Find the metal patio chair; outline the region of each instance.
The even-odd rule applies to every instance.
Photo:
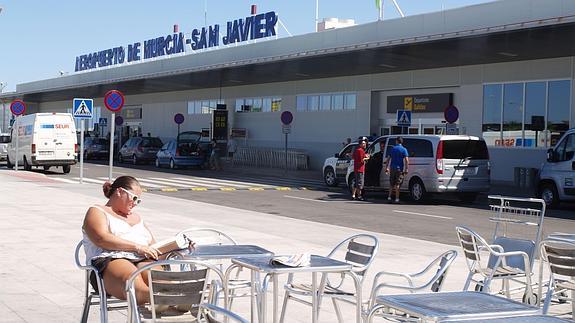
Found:
[[[563,302],[567,301],[569,292],[572,292],[571,302],[572,306],[571,313],[572,318],[575,319],[575,302],[573,298],[575,295],[575,242],[564,240],[566,241],[554,240],[544,240],[540,245],[540,250],[543,260],[547,264],[550,271],[550,277],[548,289],[543,307],[543,313],[547,315],[553,297],[558,297],[559,302]]]
[[[237,245],[237,241],[227,234],[217,229],[201,227],[190,227],[179,232],[178,235],[182,234],[191,239],[198,245]],[[239,279],[240,271],[238,271],[235,278],[229,280],[228,282],[229,300],[228,307],[231,308],[233,304],[233,299],[239,297],[245,297],[251,294],[248,292],[237,294],[239,290],[245,289],[250,290],[251,284],[250,280],[243,279]],[[221,299],[220,295],[223,288],[220,283],[215,290],[215,300]],[[225,270],[222,263],[218,263],[219,268],[222,273],[226,271]]]
[[[181,322],[199,322],[199,306],[212,300],[209,281],[211,274],[216,273],[217,280],[224,281],[219,271],[214,265],[199,261],[176,259],[154,261],[141,267],[132,274],[127,281],[126,288],[129,304],[129,319],[133,322]],[[138,304],[136,297],[134,285],[135,279],[147,270],[150,300],[148,304]]]
[[[461,226],[456,228],[457,233],[465,258],[469,271],[463,290],[467,291],[472,281],[476,284],[475,290],[490,293],[491,282],[497,279],[502,280],[503,288],[507,297],[510,298],[509,281],[524,278],[525,291],[523,297],[523,302],[534,306],[537,302],[536,296],[533,292],[532,287],[532,273],[529,256],[526,252],[520,251],[512,251],[506,252],[504,248],[500,245],[494,244],[489,244],[480,235],[468,228]],[[477,280],[473,278],[478,275],[483,279]],[[531,244],[531,241],[526,241],[526,244]]]
[[[357,234],[346,239],[339,243],[326,257],[340,260],[348,263],[352,265],[352,272],[360,278],[360,282],[363,283],[366,274],[378,251],[379,245],[379,241],[377,237],[367,234]],[[329,274],[322,276],[320,287],[323,292],[319,297],[319,305],[324,297],[331,298],[339,322],[344,322],[339,307],[338,301],[342,301],[359,306],[363,305],[355,303],[355,291],[351,291],[344,289],[345,278],[347,276],[343,274],[336,279],[329,279]],[[312,303],[300,297],[312,297],[312,288],[310,284],[294,282],[294,274],[289,274],[285,289],[286,289],[280,318],[280,322],[284,322],[288,301],[293,300],[311,306]]]
[[[236,314],[223,308],[217,306],[212,304],[200,304],[199,307],[203,317],[207,323],[219,323],[226,322],[226,320],[220,320],[216,317],[219,315],[224,317],[227,321],[227,322],[248,323],[248,321]]]
[[[89,261],[81,255],[84,254],[82,240],[77,245],[75,251],[75,262],[77,267],[83,270],[85,274],[84,293],[84,303],[81,321],[83,323],[88,322],[89,311],[92,306],[98,306],[100,310],[100,322],[107,323],[108,321],[108,311],[115,310],[126,310],[128,306],[127,302],[106,294],[103,278],[102,280],[97,269],[87,262]],[[90,279],[91,275],[95,281],[98,288],[95,290],[90,283]]]
[[[380,294],[380,290],[387,288],[408,291],[412,293],[424,291],[440,292],[442,288],[449,269],[451,265],[457,256],[457,251],[451,250],[444,253],[432,261],[421,271],[413,274],[409,274],[381,271],[375,275],[370,296],[367,310],[363,313],[367,315],[367,322],[371,322],[372,317],[384,306],[376,306],[376,297]],[[398,283],[380,282],[385,276],[393,277],[397,277],[405,279],[405,283]]]

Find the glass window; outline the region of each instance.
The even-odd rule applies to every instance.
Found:
[[[271,112],[272,104],[272,99],[270,98],[263,98],[263,102],[262,111],[265,112]]]
[[[255,112],[262,112],[262,98],[254,98],[252,99],[253,105],[252,110],[250,111]]]
[[[348,110],[352,110],[356,109],[356,94],[345,94],[345,99],[344,108]]]
[[[448,159],[489,159],[488,150],[486,145],[484,141],[478,140],[443,140],[443,158]]]
[[[348,145],[340,152],[339,157],[341,159],[351,159],[352,151],[359,145],[355,143],[353,143]]]
[[[569,129],[570,105],[570,94],[571,82],[568,80],[564,80],[560,81],[552,81],[548,82],[548,105],[547,128],[550,133],[551,145],[555,145],[564,132]]]
[[[194,106],[194,102],[192,101],[188,101],[187,104],[187,113],[189,114],[193,114],[195,113]]]
[[[504,138],[509,137],[517,137],[515,131],[522,131],[523,115],[523,83],[513,83],[511,84],[505,84],[504,87],[503,121]]]
[[[281,98],[277,97],[274,97],[272,101],[272,111],[274,112],[281,111]]]
[[[11,141],[11,139],[9,135],[1,135],[0,138],[0,143],[10,143]]]
[[[320,110],[330,110],[331,108],[331,95],[321,95],[320,98]]]
[[[487,140],[490,145],[495,145],[496,140],[500,139],[501,121],[501,111],[502,89],[502,84],[491,84],[484,86],[483,103],[483,125],[482,129],[483,133],[483,137]]]
[[[205,100],[207,101],[201,101],[201,113],[205,114],[210,113],[210,101]]]
[[[237,112],[242,112],[242,107],[244,103],[244,100],[242,99],[236,99],[235,110]]]
[[[311,95],[307,97],[307,111],[317,111],[319,108],[319,96],[315,95]]]
[[[546,82],[530,82],[525,84],[525,137],[522,143],[522,146],[527,147],[533,147],[544,146],[544,141],[543,130],[545,130],[545,113],[546,91]]]
[[[432,143],[428,140],[421,139],[403,138],[403,145],[407,150],[410,157],[433,157],[433,147]],[[393,139],[393,143],[395,146],[395,139]]]
[[[296,110],[301,112],[302,111],[307,111],[307,97],[305,96],[297,96],[296,99]]]
[[[557,157],[557,161],[569,161],[573,159],[575,152],[575,134],[570,134],[572,135],[567,136],[564,140],[559,143],[555,151]]]
[[[343,110],[344,106],[344,98],[343,94],[334,94],[332,97],[332,106],[333,110]]]

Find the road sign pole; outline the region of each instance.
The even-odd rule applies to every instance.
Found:
[[[110,133],[110,147],[109,152],[110,150],[109,161],[109,175],[108,177],[110,182],[112,181],[113,163],[114,149],[114,145],[115,117],[115,113],[112,113],[110,125],[111,128]]]
[[[19,116],[17,116],[15,117],[16,139],[16,144],[15,163],[15,171],[18,171],[18,167],[19,151]]]
[[[81,127],[80,144],[80,152],[79,150],[80,158],[80,184],[83,184],[83,173],[84,153],[84,140],[85,120],[81,118],[80,123]]]
[[[285,133],[285,165],[285,171],[287,174],[288,163],[288,159],[287,155],[288,151],[288,133]]]

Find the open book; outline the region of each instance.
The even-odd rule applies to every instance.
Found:
[[[156,249],[161,253],[159,254],[164,254],[172,251],[187,248],[190,242],[190,241],[184,234],[179,234],[174,236],[157,242],[150,246]]]
[[[309,266],[311,257],[309,253],[302,253],[300,254],[296,254],[289,256],[277,256],[272,258],[270,262],[273,265],[283,265],[291,267],[302,267]]]

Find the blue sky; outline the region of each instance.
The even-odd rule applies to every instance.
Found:
[[[58,77],[61,72],[74,73],[76,56],[145,40],[171,33],[174,24],[178,24],[181,32],[187,33],[204,25],[206,2],[207,6],[207,23],[224,25],[228,21],[248,16],[252,4],[257,5],[258,14],[274,10],[291,35],[297,35],[314,32],[316,0],[264,0],[175,0],[162,2],[141,0],[100,0],[96,1],[68,0],[57,1],[35,0],[0,0],[0,7],[4,7],[0,15],[0,82],[8,83],[3,91],[14,91],[17,84]],[[377,20],[378,14],[374,0],[319,0],[319,19],[331,17],[354,19],[357,25]],[[487,2],[491,0],[397,0],[406,16]],[[391,0],[385,0],[385,20],[399,17]],[[287,36],[286,31],[280,27],[278,33],[281,38]]]

